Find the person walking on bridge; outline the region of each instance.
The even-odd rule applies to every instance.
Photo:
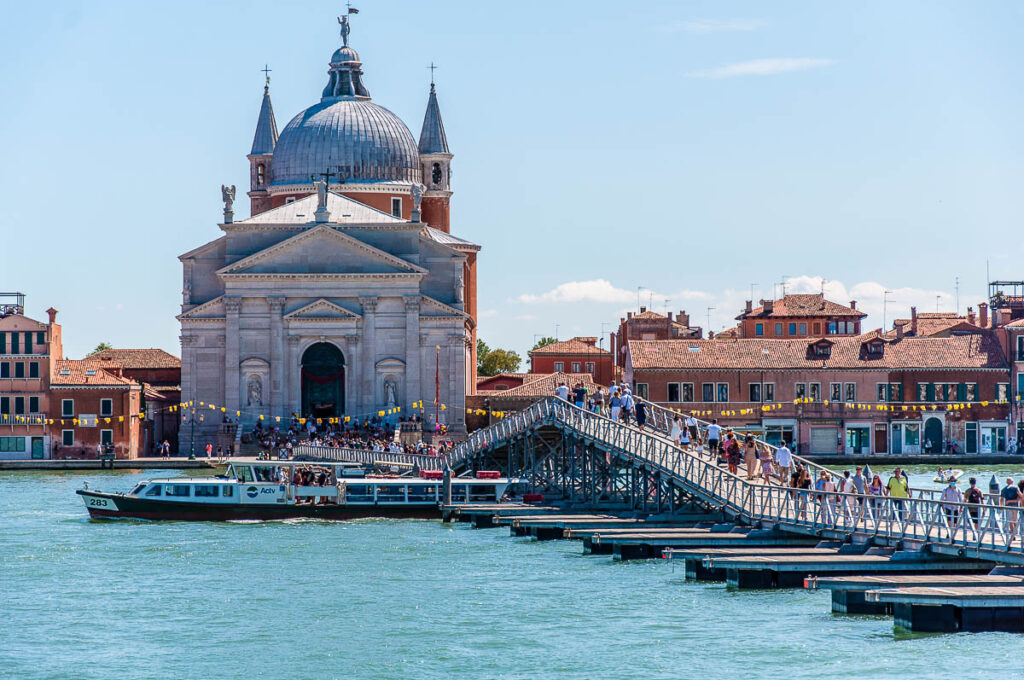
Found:
[[[677,446],[681,446],[681,440],[683,429],[681,415],[676,414],[673,419],[670,431],[670,438]]]
[[[909,498],[909,487],[907,479],[902,473],[900,468],[896,467],[886,486],[886,492],[890,499],[895,516],[898,520],[902,521],[903,517],[903,510],[905,499]]]
[[[1009,508],[1014,508],[1019,507],[1021,498],[1020,490],[1015,485],[1013,479],[1008,477],[1006,480],[1006,486],[1000,491],[1001,504],[1007,507],[1004,515],[1010,534],[1016,531],[1018,520],[1018,510]]]
[[[964,502],[968,504],[967,511],[971,522],[976,530],[978,527],[980,507],[984,500],[984,494],[977,486],[977,481],[975,477],[969,478],[969,487],[964,494]]]
[[[637,425],[640,431],[643,431],[646,423],[647,415],[647,404],[641,399],[635,400],[635,406],[634,406]]]
[[[715,457],[719,452],[719,445],[721,434],[721,427],[716,423],[718,423],[717,419],[713,419],[711,424],[706,427],[706,436],[708,448],[712,456]]]
[[[740,444],[734,435],[731,431],[726,434],[726,441],[724,445],[727,461],[728,469],[731,474],[738,475],[738,468],[742,456]]]
[[[955,478],[951,478],[941,495],[942,505],[943,511],[951,532],[953,532],[959,513],[959,505],[955,505],[963,502],[963,494],[957,487],[957,483]]]
[[[775,454],[775,459],[779,469],[780,483],[786,483],[790,478],[792,470],[793,458],[792,453],[783,439]]]
[[[697,442],[699,436],[697,420],[690,413],[685,420],[685,425],[689,432],[690,441]]]
[[[747,480],[752,481],[755,477],[757,470],[757,451],[755,441],[753,436],[748,434],[745,438],[744,445],[744,461],[746,469]]]

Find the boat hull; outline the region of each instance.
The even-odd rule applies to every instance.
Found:
[[[347,505],[329,504],[247,504],[193,503],[148,499],[125,495],[86,490],[76,490],[81,495],[91,517],[99,519],[128,518],[155,520],[198,521],[263,520],[303,518],[330,520],[348,520],[364,518],[405,518],[434,519],[442,517],[440,510],[435,503],[390,505],[386,504]]]

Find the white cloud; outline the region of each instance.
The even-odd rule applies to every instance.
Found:
[[[772,75],[824,67],[835,63],[834,60],[821,58],[764,58],[739,62],[709,69],[690,72],[687,76],[693,78],[699,78],[718,79],[734,77],[757,75],[757,76]]]
[[[488,309],[479,313],[479,318],[494,318],[498,316],[499,312],[495,309]]]
[[[585,302],[611,304],[626,304],[635,303],[638,297],[638,290],[629,290],[616,287],[604,279],[583,281],[574,281],[561,284],[546,292],[539,294],[521,294],[512,301],[526,304],[547,303],[576,303]],[[703,299],[709,297],[707,293],[690,290],[682,290],[672,293],[655,292],[642,288],[639,297],[641,302],[652,299],[659,304],[666,299],[672,300]]]
[[[762,19],[699,19],[666,25],[659,30],[665,33],[678,33],[683,32],[687,33],[704,34],[722,32],[741,32],[758,30],[766,26],[767,22]]]
[[[515,321],[535,321],[538,317],[532,314],[524,314],[513,317]]]

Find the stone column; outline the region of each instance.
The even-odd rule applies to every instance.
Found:
[[[359,299],[363,314],[362,360],[363,364],[362,378],[359,385],[361,407],[360,412],[366,413],[376,408],[375,371],[376,356],[375,325],[376,308],[378,297],[360,297]]]
[[[406,316],[406,364],[404,397],[399,394],[399,403],[402,409],[401,413],[406,416],[411,403],[424,398],[421,389],[421,366],[420,359],[421,355],[420,338],[420,298],[416,296],[404,297]]]
[[[280,416],[284,416],[292,412],[297,412],[301,410],[300,378],[301,368],[299,363],[298,348],[300,338],[296,336],[288,336],[287,340],[288,346],[286,373],[288,386],[288,393],[282,399]]]
[[[267,297],[270,317],[270,362],[269,411],[272,416],[281,416],[285,414],[283,410],[283,396],[285,373],[283,369],[284,345],[282,312],[285,304],[285,298],[276,296]]]
[[[239,322],[242,299],[238,297],[224,297],[224,303],[226,314],[224,354],[225,368],[224,376],[225,382],[224,387],[225,401],[224,405],[232,415],[240,408],[239,345]]]

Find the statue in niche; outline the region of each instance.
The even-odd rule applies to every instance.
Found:
[[[432,167],[431,179],[433,185],[437,186],[442,184],[443,176],[443,172],[439,163],[434,163]]]
[[[224,203],[224,209],[226,213],[232,211],[233,203],[236,193],[236,188],[234,184],[229,187],[222,185],[221,189],[222,193],[222,199]]]
[[[394,380],[386,380],[384,384],[384,390],[386,406],[389,409],[397,406],[396,386]]]
[[[465,287],[464,278],[462,274],[460,274],[456,281],[455,286],[455,296],[456,302],[460,303],[464,303],[464,293]]]
[[[262,393],[262,381],[259,375],[250,375],[247,386],[247,406],[263,406]]]
[[[191,300],[192,288],[190,280],[185,280],[183,286],[182,294],[183,298],[183,304],[187,305],[191,304]]]

